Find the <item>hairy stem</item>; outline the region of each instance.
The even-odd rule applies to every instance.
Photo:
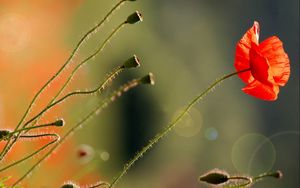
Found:
[[[49,136],[56,137],[56,139],[50,142],[39,149],[31,154],[7,166],[1,169],[0,168],[0,172],[2,172],[10,168],[23,162],[28,159],[32,158],[32,157],[40,152],[52,144],[58,141],[59,140],[59,136],[56,134],[41,134],[39,135],[28,135],[28,137],[33,138],[33,137],[37,137],[38,136],[38,137]],[[22,138],[22,135],[21,136]]]
[[[81,46],[88,37],[95,33],[96,33],[99,28],[103,25],[105,21],[107,21],[114,11],[118,9],[126,0],[120,0],[107,14],[98,24],[91,29],[82,37],[73,50],[71,54],[67,60],[64,64],[58,71],[55,75],[51,77],[35,95],[18,124],[17,125],[15,129],[16,130],[22,125],[29,113],[33,105],[37,99],[40,95],[51,82],[66,68],[69,63],[71,63],[73,58],[80,48]],[[4,158],[7,153],[11,148],[17,140],[21,133],[21,131],[14,140],[11,143],[11,139],[9,139],[0,154],[0,162]]]
[[[132,81],[126,84],[125,84],[115,91],[114,90],[113,94],[106,98],[102,103],[97,106],[79,122],[68,131],[52,148],[39,160],[19,179],[12,185],[15,186],[18,184],[29,174],[42,162],[48,157],[52,154],[52,152],[64,142],[67,138],[69,136],[73,133],[80,127],[83,125],[95,115],[100,113],[111,103],[117,98],[121,96],[124,93],[133,88],[137,86],[141,83],[139,79],[136,79]]]
[[[44,113],[49,110],[56,105],[62,102],[66,99],[72,96],[81,95],[88,95],[96,93],[100,93],[105,89],[107,85],[109,85],[116,76],[124,70],[124,66],[120,66],[111,73],[103,82],[103,83],[96,88],[88,91],[75,91],[67,94],[61,98],[51,104],[44,109],[39,113],[29,120],[25,125],[24,123],[24,127],[35,120],[39,117]]]
[[[177,117],[168,125],[167,125],[163,131],[159,133],[151,140],[149,142],[145,147],[134,156],[132,160],[131,160],[125,165],[123,169],[113,180],[109,187],[110,188],[114,187],[117,183],[138,160],[152,147],[165,136],[169,133],[184,116],[188,113],[191,108],[205,96],[216,86],[228,78],[229,78],[239,73],[249,71],[249,69],[248,69],[241,71],[232,73],[224,76],[217,80],[213,83],[205,90],[193,99]]]

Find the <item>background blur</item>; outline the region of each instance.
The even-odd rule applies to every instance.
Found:
[[[68,180],[83,183],[92,183],[99,179],[109,181],[122,169],[124,164],[173,118],[191,99],[202,91],[217,78],[234,70],[233,66],[236,43],[252,25],[254,20],[258,20],[261,26],[260,41],[276,34],[282,41],[291,61],[291,76],[287,86],[281,88],[278,100],[274,102],[265,102],[249,96],[240,91],[244,84],[236,77],[226,81],[195,107],[176,129],[139,161],[120,182],[119,187],[160,188],[207,187],[197,182],[198,176],[214,168],[222,169],[233,174],[246,174],[257,175],[267,171],[281,169],[285,177],[279,181],[270,178],[259,183],[254,187],[299,187],[299,1],[262,0],[258,1],[246,0],[228,0],[224,1],[210,0],[154,0],[126,3],[95,36],[91,38],[81,50],[74,63],[75,64],[92,52],[99,43],[104,40],[114,27],[126,19],[133,11],[138,10],[143,14],[145,20],[140,24],[127,26],[116,36],[99,56],[77,74],[68,90],[92,88],[100,82],[108,72],[135,53],[141,60],[141,68],[123,73],[113,84],[105,96],[114,88],[130,79],[146,74],[150,71],[155,74],[156,82],[155,87],[143,86],[128,92],[100,115],[96,117],[73,135],[60,150],[29,177],[23,186],[33,187],[55,187]],[[78,0],[61,2],[45,1],[12,1],[0,0],[0,128],[13,128],[23,114],[29,102],[37,91],[55,72],[62,65],[81,36],[104,16],[117,1]],[[65,130],[48,130],[63,133],[89,111],[99,99],[99,96],[72,98],[49,113],[41,122],[63,117],[67,123]],[[47,94],[43,95],[32,114],[54,94],[64,77],[62,76],[47,89]],[[13,149],[11,156],[12,160],[36,147],[33,143],[42,144],[38,141],[19,143],[16,155]],[[76,154],[83,144],[90,146],[94,152],[93,159],[82,162]],[[9,172],[9,175],[20,176],[32,161]]]

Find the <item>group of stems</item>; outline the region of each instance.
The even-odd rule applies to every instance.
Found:
[[[82,121],[77,124],[66,133],[61,139],[57,134],[45,134],[25,135],[28,131],[45,127],[49,126],[53,126],[53,123],[41,125],[35,125],[42,116],[45,113],[53,107],[62,102],[68,98],[72,96],[79,95],[87,95],[95,93],[101,93],[106,86],[108,86],[115,77],[126,68],[123,66],[119,66],[106,78],[102,84],[94,89],[87,91],[77,91],[71,92],[62,97],[57,99],[65,89],[77,71],[85,64],[90,60],[100,53],[101,53],[112,37],[118,33],[121,29],[124,26],[129,23],[126,20],[117,26],[94,52],[78,64],[73,70],[58,92],[50,101],[45,108],[41,110],[38,114],[34,115],[32,118],[25,122],[34,104],[47,87],[57,78],[70,63],[72,63],[74,57],[78,52],[80,48],[86,40],[88,38],[92,35],[96,33],[98,30],[121,5],[125,2],[130,0],[120,0],[107,14],[100,22],[86,33],[79,41],[71,53],[69,57],[59,70],[45,83],[35,95],[29,105],[21,119],[13,131],[8,133],[5,138],[0,140],[6,140],[6,143],[0,154],[0,161],[4,159],[4,158],[19,138],[47,137],[55,137],[55,139],[29,155],[0,169],[0,173],[1,172],[26,160],[29,159],[43,150],[52,144],[56,143],[56,145],[49,150],[33,167],[28,170],[25,175],[20,178],[13,186],[14,186],[21,182],[29,173],[58,147],[65,139],[69,135],[82,124],[90,118],[97,111],[99,111],[99,108],[104,108],[109,102],[108,101],[112,101],[119,96],[119,93],[124,91],[114,92],[113,96],[108,100],[100,106],[98,106],[96,110],[94,110],[85,117]],[[134,87],[140,83],[135,80],[133,85],[126,84],[122,88],[127,88],[126,91]]]

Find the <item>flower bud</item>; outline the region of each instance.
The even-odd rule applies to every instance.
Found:
[[[216,185],[224,183],[228,181],[229,179],[229,175],[225,172],[218,170],[213,170],[209,172],[204,175],[203,175],[199,177],[199,181],[203,181],[207,183]]]
[[[141,78],[140,81],[142,84],[149,84],[154,85],[155,84],[154,77],[152,73],[149,73],[149,74]]]
[[[65,123],[63,119],[60,119],[56,121],[53,123],[53,125],[61,127],[62,125],[63,127]]]
[[[68,183],[64,183],[61,187],[62,188],[80,188],[80,186],[72,182],[66,182]]]
[[[126,23],[133,24],[134,24],[140,21],[143,21],[143,18],[141,14],[137,11],[134,12],[134,13],[129,16],[128,17],[126,21]]]
[[[280,179],[283,177],[283,173],[279,170],[278,170],[272,174],[270,175],[275,178]]]
[[[138,59],[136,55],[134,55],[126,61],[123,65],[124,68],[132,68],[139,67],[140,65],[139,59]]]

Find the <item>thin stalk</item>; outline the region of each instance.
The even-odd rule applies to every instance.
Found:
[[[56,134],[42,134],[40,135],[31,135],[29,136],[36,137],[47,136],[51,136],[56,137],[56,139],[50,142],[39,149],[31,154],[7,166],[1,169],[0,168],[0,172],[2,172],[10,168],[11,167],[12,167],[21,163],[28,159],[32,158],[32,157],[40,152],[52,144],[58,141],[59,140],[59,136]],[[22,135],[21,136],[22,138]]]
[[[230,186],[226,187],[228,188],[240,188],[245,187],[251,184],[253,181],[251,177],[241,176],[232,176],[227,179],[232,180],[245,180],[246,182],[242,184]]]
[[[80,47],[89,36],[97,32],[97,28],[98,29],[103,25],[105,21],[107,21],[114,11],[115,11],[127,0],[120,0],[107,14],[100,22],[86,33],[80,40],[77,44],[69,57],[65,63],[58,71],[55,75],[50,78],[36,94],[30,103],[24,114],[19,122],[16,127],[15,132],[23,123],[28,115],[33,105],[37,99],[40,95],[51,82],[64,70],[71,61],[75,55],[78,51]],[[10,143],[11,139],[11,137],[8,141],[4,147],[0,154],[0,162],[4,157],[17,140],[21,133],[19,133],[12,143]]]
[[[237,74],[248,71],[251,69],[247,69],[241,71],[232,73],[224,76],[217,80],[213,83],[205,90],[193,99],[180,114],[176,117],[174,121],[173,121],[168,125],[167,125],[163,131],[159,133],[151,140],[149,142],[145,147],[134,156],[132,160],[131,160],[125,165],[123,170],[119,173],[117,177],[115,177],[109,187],[110,188],[114,187],[117,183],[138,160],[152,147],[165,136],[169,133],[184,116],[188,113],[190,109],[212,90],[213,88],[228,78],[229,78]]]
[[[32,118],[24,124],[24,127],[29,124],[35,120],[47,111],[49,110],[56,105],[62,102],[68,98],[72,96],[81,95],[88,95],[93,94],[98,92],[100,93],[105,89],[107,85],[109,85],[116,76],[124,70],[124,66],[120,66],[112,72],[103,82],[103,83],[96,88],[88,91],[75,91],[67,94],[61,98],[49,105],[39,113]]]
[[[2,140],[6,140],[13,136],[17,133],[24,131],[29,131],[29,130],[41,128],[46,127],[53,127],[51,126],[60,127],[57,125],[57,121],[54,122],[45,124],[39,125],[33,127],[29,127],[20,129],[17,130],[12,132],[8,132],[7,136],[3,137],[5,138],[0,139],[0,141]],[[22,138],[22,135],[21,136]]]
[[[23,179],[27,177],[27,175],[31,173],[36,167],[48,157],[52,154],[52,152],[64,142],[67,138],[69,136],[73,133],[80,127],[83,125],[95,115],[99,114],[111,103],[117,98],[121,96],[124,93],[133,88],[137,86],[141,83],[140,80],[134,80],[130,82],[126,84],[125,84],[115,91],[114,91],[112,95],[108,96],[102,103],[97,106],[79,122],[68,131],[52,148],[39,160],[19,179],[12,185],[15,186],[20,183]]]

